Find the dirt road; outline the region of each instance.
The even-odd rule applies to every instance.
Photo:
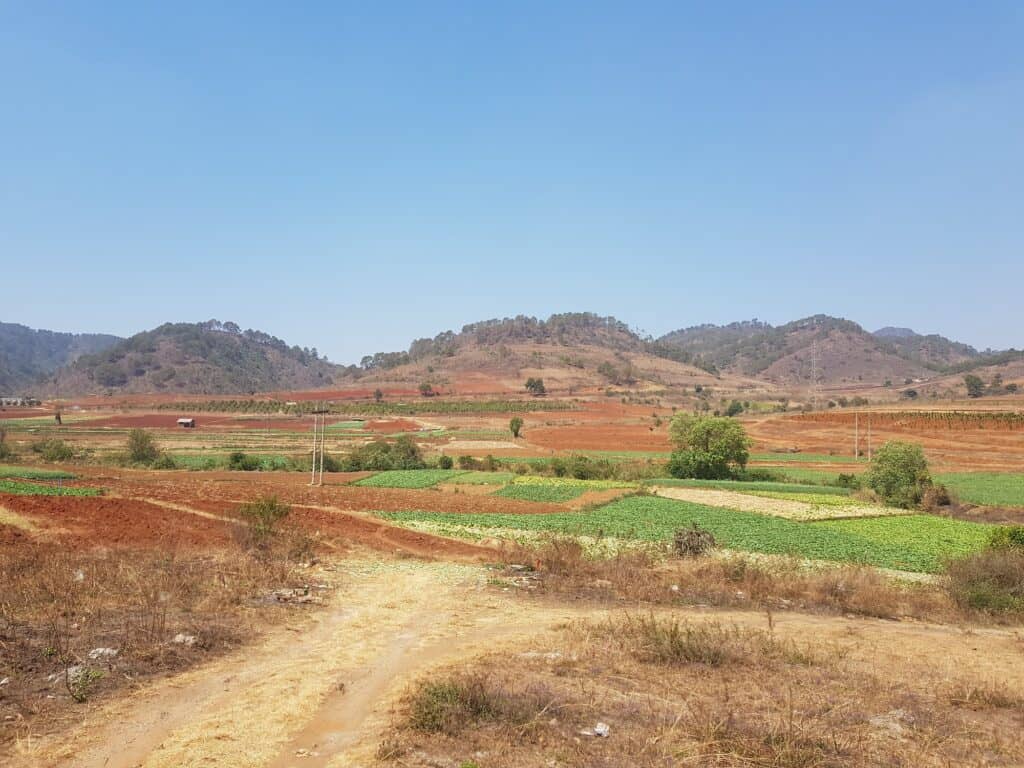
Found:
[[[393,707],[410,682],[430,668],[515,645],[548,646],[559,641],[558,627],[574,617],[600,618],[605,610],[586,606],[561,606],[505,593],[488,586],[488,572],[479,566],[367,556],[345,560],[340,566],[343,583],[329,605],[294,624],[273,631],[263,643],[128,696],[95,712],[76,730],[62,739],[26,745],[18,766],[72,766],[79,768],[178,768],[201,765],[222,768],[282,768],[290,766],[334,768],[370,765]],[[1005,664],[1007,657],[1020,658],[1024,643],[1014,632],[816,616],[781,614],[774,617],[776,631],[789,636],[843,644],[870,666],[893,663],[960,674],[1002,675],[1006,682],[1024,686],[1024,665]],[[679,611],[764,627],[766,619],[762,614],[689,610]]]

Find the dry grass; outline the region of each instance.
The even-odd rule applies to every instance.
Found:
[[[280,587],[301,585],[301,575],[294,562],[281,557],[254,557],[238,548],[206,555],[130,550],[72,552],[47,543],[26,543],[0,550],[0,679],[9,679],[0,691],[0,753],[5,743],[30,733],[39,733],[81,715],[79,705],[156,674],[173,672],[235,646],[256,632],[256,622],[273,621],[273,615],[287,613],[258,599]]]
[[[965,609],[1019,617],[1024,616],[1024,550],[1008,548],[990,548],[950,563],[947,569],[950,582],[950,591],[957,603]]]
[[[714,622],[686,623],[653,614],[642,618],[625,616],[598,623],[576,623],[565,628],[555,647],[537,644],[530,652],[491,655],[451,676],[423,680],[401,707],[378,755],[381,764],[417,768],[441,765],[476,765],[491,768],[546,766],[617,768],[662,768],[666,766],[770,766],[774,768],[818,768],[822,766],[894,766],[905,768],[1020,764],[1024,757],[1019,718],[980,716],[969,707],[1006,707],[1008,692],[979,688],[973,682],[943,695],[925,665],[876,669],[871,648],[853,650],[816,641],[814,659],[790,652],[794,638],[778,637],[773,630],[741,630]],[[483,681],[481,716],[461,715],[456,729],[420,727],[419,698],[445,691],[452,680]],[[519,711],[514,691],[541,690],[546,694]],[[505,721],[493,701],[510,702],[516,716]],[[593,736],[597,722],[609,725],[608,737]]]
[[[910,617],[938,621],[958,621],[971,615],[953,602],[941,583],[913,583],[898,581],[870,567],[834,566],[812,568],[795,559],[742,556],[681,558],[665,560],[655,550],[624,550],[608,557],[592,557],[573,539],[553,539],[535,548],[513,547],[506,552],[506,563],[530,563],[539,573],[544,590],[550,594],[608,600],[640,601],[655,604],[696,604],[755,609],[820,611],[888,618]]]
[[[692,622],[672,617],[660,617],[653,614],[642,616],[627,615],[598,626],[595,630],[641,661],[657,664],[672,665],[697,663],[715,667],[730,664],[752,664],[764,666],[783,660],[810,664],[812,656],[807,650],[791,642],[783,642],[773,634],[765,631],[726,625],[711,621]]]

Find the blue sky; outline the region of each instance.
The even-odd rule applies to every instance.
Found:
[[[411,339],[493,316],[587,310],[612,314],[653,335],[691,324],[753,318],[779,323],[817,312],[846,316],[870,328],[891,324],[950,335],[981,347],[1024,346],[1024,6],[1019,2],[602,3],[590,2],[450,3],[1,3],[0,14],[0,320],[53,329],[128,334],[170,320],[230,319],[351,362],[368,352],[404,348]]]

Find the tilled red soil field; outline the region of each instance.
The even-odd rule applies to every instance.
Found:
[[[462,513],[551,514],[565,511],[565,507],[555,504],[523,501],[499,497],[434,489],[405,489],[364,487],[343,484],[368,475],[370,473],[337,473],[326,477],[324,487],[310,487],[305,473],[245,473],[224,471],[208,473],[192,472],[186,475],[142,472],[95,475],[88,481],[128,498],[148,498],[192,507],[219,514],[232,509],[239,503],[263,495],[274,495],[286,503],[336,507],[345,510],[372,511],[395,511],[414,510]]]
[[[602,424],[598,423],[547,427],[537,427],[527,430],[525,436],[529,443],[544,448],[558,450],[572,450],[577,449],[619,451],[669,451],[671,447],[665,429],[653,431],[645,424],[630,425]]]
[[[408,419],[395,419],[391,420],[375,420],[364,422],[364,428],[370,430],[384,434],[391,434],[417,431],[421,429],[420,424],[415,421]]]
[[[919,443],[936,468],[947,471],[1020,471],[1024,466],[1024,441],[1019,431],[972,428],[943,429],[924,420],[877,419],[872,415],[871,441],[875,449],[890,439]],[[796,447],[806,452],[853,456],[854,428],[851,414],[836,414],[834,419],[782,416],[745,422],[757,451]],[[860,450],[867,451],[867,417],[863,413],[859,422]],[[832,414],[814,414],[815,417],[832,416]]]
[[[60,535],[73,547],[112,546],[149,547],[154,545],[171,552],[176,548],[200,548],[223,545],[230,537],[225,523],[192,515],[185,522],[181,513],[146,502],[132,499],[96,497],[48,497],[0,495],[0,505],[29,519],[45,533]]]
[[[177,423],[177,419],[182,417],[195,418],[197,429],[211,428],[256,430],[263,429],[306,431],[312,428],[312,417],[276,417],[264,418],[252,417],[242,418],[228,415],[194,414],[183,412],[166,414],[120,414],[80,420],[68,423],[69,427],[95,428],[99,427],[122,428],[139,428],[184,430]]]

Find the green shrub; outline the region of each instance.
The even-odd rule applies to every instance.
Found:
[[[838,487],[853,489],[859,489],[861,486],[861,481],[855,474],[849,473],[840,473],[835,479],[832,484]]]
[[[161,455],[151,464],[151,468],[157,470],[173,470],[179,468],[173,457],[166,453]]]
[[[453,460],[450,456],[446,455],[441,455],[438,459],[437,466],[441,469],[452,469],[454,464]]]
[[[479,468],[479,461],[473,457],[468,455],[462,455],[458,457],[457,463],[460,469],[469,470],[475,470]]]
[[[279,501],[275,495],[260,497],[253,501],[241,505],[238,509],[239,516],[246,522],[250,545],[258,547],[264,546],[271,537],[275,534],[278,524],[290,514],[290,507]]]
[[[0,461],[14,458],[15,454],[14,450],[11,447],[6,441],[6,429],[0,426]]]
[[[60,439],[53,438],[33,443],[31,447],[32,451],[40,455],[43,460],[50,462],[57,462],[69,460],[74,457],[74,451],[67,443]]]
[[[421,450],[409,436],[403,435],[393,442],[378,440],[359,447],[342,460],[341,464],[343,471],[377,471],[421,469],[426,467]]]
[[[261,463],[259,457],[252,455],[248,455],[241,451],[234,451],[228,455],[227,469],[234,471],[256,471],[260,469]]]
[[[997,526],[990,535],[989,542],[989,546],[994,549],[1007,550],[1016,550],[1024,552],[1024,525]]]
[[[866,484],[879,495],[887,505],[911,509],[920,505],[925,492],[932,484],[927,462],[921,446],[897,441],[889,441],[876,452],[872,460],[870,469],[866,475]]]
[[[132,429],[128,435],[126,451],[128,461],[134,464],[150,465],[159,457],[160,451],[152,435],[147,431],[140,429]]]

